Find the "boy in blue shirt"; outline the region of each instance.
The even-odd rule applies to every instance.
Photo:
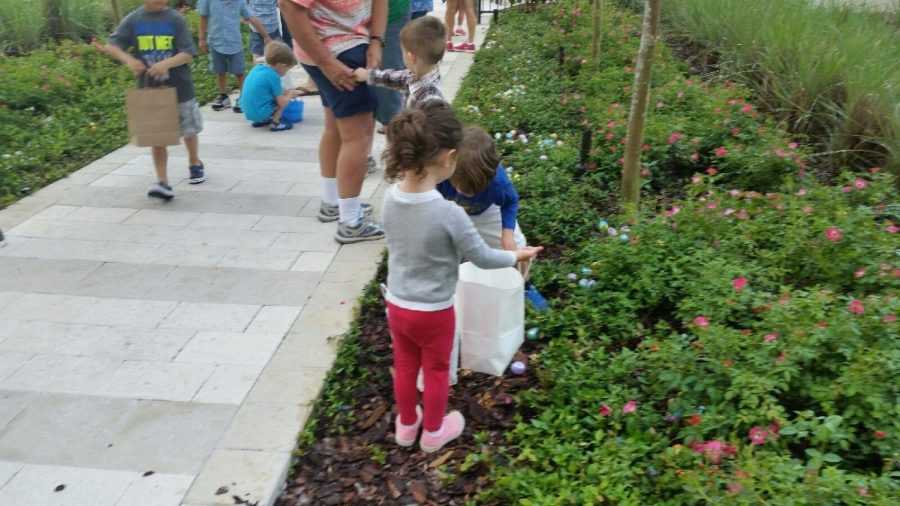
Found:
[[[476,126],[468,126],[463,129],[463,138],[459,145],[455,172],[449,179],[438,184],[437,189],[445,199],[453,201],[466,211],[481,236],[490,247],[514,251],[526,247],[526,239],[517,223],[519,197],[499,159],[493,139],[485,130]],[[530,282],[526,282],[526,296],[535,308],[542,310],[547,308],[547,303]],[[527,277],[528,265],[521,265],[520,269]]]
[[[291,49],[281,41],[274,41],[266,45],[264,50],[265,64],[260,64],[253,67],[245,80],[242,92],[243,111],[246,118],[253,122],[252,127],[260,127],[272,124],[270,131],[281,131],[290,130],[293,126],[290,122],[282,121],[281,116],[285,108],[290,102],[290,93],[283,89],[281,79],[289,69],[297,65],[297,58]]]
[[[257,17],[252,14],[244,0],[198,0],[197,10],[200,15],[199,30],[199,47],[201,52],[210,51],[210,70],[216,74],[219,94],[212,104],[212,109],[218,111],[232,106],[227,91],[227,75],[230,71],[236,77],[238,90],[242,88],[245,70],[243,47],[240,24],[242,19],[248,21],[261,35],[265,44],[271,43],[271,38]],[[237,113],[242,112],[239,97],[233,109]]]

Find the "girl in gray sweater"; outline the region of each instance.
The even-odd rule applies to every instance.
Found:
[[[435,452],[462,433],[465,423],[462,414],[455,410],[447,415],[449,361],[455,330],[453,297],[458,275],[458,266],[464,257],[483,269],[510,267],[537,255],[542,247],[530,247],[515,251],[496,250],[487,246],[462,208],[444,199],[436,189],[438,183],[449,178],[455,170],[456,150],[462,136],[462,126],[450,107],[443,102],[431,101],[400,113],[389,125],[387,132],[388,147],[384,155],[387,180],[397,182],[386,191],[382,210],[389,251],[387,291],[388,321],[394,348],[394,391],[399,414],[395,422],[395,441],[402,446],[410,446],[415,442],[420,426],[424,429],[419,442],[422,451]],[[424,412],[418,405],[416,376],[421,366],[426,383],[423,394]]]

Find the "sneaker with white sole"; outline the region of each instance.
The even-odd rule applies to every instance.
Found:
[[[385,232],[382,225],[366,217],[361,218],[356,226],[350,226],[345,223],[338,224],[338,229],[334,236],[335,240],[341,244],[349,244],[358,242],[378,240],[385,237]]]
[[[231,107],[231,103],[230,98],[227,94],[219,94],[214,100],[211,105],[211,108],[215,111],[220,111]]]
[[[239,97],[235,99],[235,104],[232,109],[234,113],[241,113],[243,112],[241,107],[240,106],[240,97]]]
[[[171,187],[167,184],[163,182],[158,182],[150,186],[147,193],[148,197],[158,198],[166,201],[171,200],[174,196],[174,192]]]
[[[419,429],[423,420],[423,413],[420,406],[416,405],[415,412],[416,410],[417,421],[412,425],[408,426],[401,424],[399,413],[396,417],[395,422],[395,441],[399,446],[408,447],[413,445],[418,435]]]
[[[461,435],[465,426],[465,420],[462,414],[458,411],[453,411],[444,417],[440,431],[440,435],[434,436],[427,431],[423,431],[419,441],[420,448],[427,453],[433,453],[441,449],[448,443]]]
[[[476,52],[476,45],[472,42],[463,42],[458,44],[453,47],[453,51],[458,52],[463,52],[472,53]]]
[[[189,177],[188,182],[191,184],[197,184],[201,183],[205,181],[205,176],[204,165],[202,162],[198,165],[189,165]]]
[[[333,205],[322,202],[317,217],[320,222],[326,223],[327,222],[337,221],[339,218],[339,206],[336,204]],[[362,203],[360,207],[363,217],[371,215],[373,211],[372,205],[367,203]]]

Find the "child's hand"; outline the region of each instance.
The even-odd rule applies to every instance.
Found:
[[[502,249],[509,251],[516,251],[518,248],[516,244],[514,235],[514,231],[510,229],[503,228],[501,233],[501,237],[500,244]]]
[[[104,53],[108,52],[107,51],[106,47],[98,42],[96,38],[92,38],[90,45],[96,49]]]
[[[147,66],[140,60],[136,58],[132,57],[127,61],[127,66],[131,69],[134,74],[139,76],[140,75],[147,71]]]
[[[164,61],[160,61],[151,66],[147,72],[151,77],[155,77],[157,78],[163,76],[168,72],[170,68],[168,64]]]
[[[528,246],[527,248],[521,249],[515,251],[516,257],[518,262],[526,261],[533,258],[537,256],[538,253],[544,249],[542,246]]]
[[[354,78],[358,82],[366,82],[368,79],[368,70],[364,68],[358,68],[353,71]]]

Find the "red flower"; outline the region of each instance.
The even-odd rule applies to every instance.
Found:
[[[718,173],[717,169],[714,167],[709,167],[706,171],[706,173],[710,175],[714,175]]]
[[[746,287],[748,282],[745,277],[738,277],[733,280],[732,283],[734,290],[738,292],[742,292]]]
[[[701,423],[701,419],[700,415],[695,414],[693,415],[684,421],[689,425],[694,426],[700,425],[699,424]]]
[[[680,132],[674,132],[668,136],[668,142],[669,144],[673,144],[679,140],[680,140],[682,136]]]
[[[725,157],[728,153],[726,148],[723,146],[721,146],[715,149],[715,153],[717,157]]]
[[[855,299],[848,305],[847,310],[850,312],[855,314],[860,315],[864,314],[864,309],[863,304],[859,299]]]
[[[764,336],[764,342],[769,342],[773,341],[777,339],[777,333],[769,333]]]
[[[765,428],[757,426],[750,429],[749,436],[751,442],[754,446],[758,446],[764,444],[768,437],[769,431]]]
[[[753,106],[748,104],[748,105],[743,106],[740,110],[744,113],[751,113],[753,110]]]
[[[886,438],[886,434],[885,432],[880,430],[876,430],[875,432],[874,430],[874,437],[877,439],[884,439]]]
[[[708,326],[709,322],[708,318],[703,316],[698,316],[694,318],[693,323],[698,326],[700,327],[704,327]]]
[[[842,232],[836,227],[830,227],[825,231],[825,235],[828,240],[832,242],[837,242],[841,240],[843,236]]]
[[[602,404],[598,409],[599,414],[604,417],[608,417],[612,415],[612,411],[610,407],[606,404]]]

